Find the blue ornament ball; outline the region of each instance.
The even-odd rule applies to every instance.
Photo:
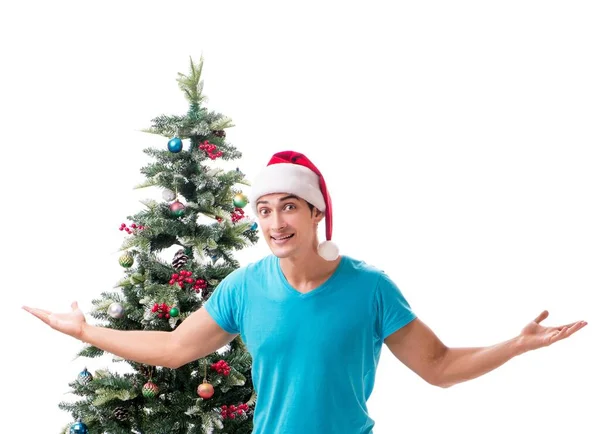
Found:
[[[72,434],[87,434],[89,433],[88,428],[83,422],[79,421],[71,425],[69,433]]]
[[[79,373],[77,381],[82,385],[86,385],[90,383],[93,379],[93,377],[91,373],[86,369],[88,368],[84,368],[84,370]]]
[[[250,229],[253,230],[257,230],[258,228],[258,224],[255,222],[253,222]]]
[[[168,150],[173,153],[177,153],[181,151],[183,147],[182,141],[180,138],[176,137],[171,139],[168,143]]]

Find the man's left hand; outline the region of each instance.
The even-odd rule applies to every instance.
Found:
[[[579,321],[564,325],[552,327],[546,327],[539,324],[548,317],[549,313],[545,310],[522,330],[519,336],[519,339],[523,352],[529,351],[550,345],[558,341],[566,338],[572,335],[588,324],[584,321]]]

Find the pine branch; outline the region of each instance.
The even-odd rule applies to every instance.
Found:
[[[154,200],[150,199],[145,199],[140,201],[140,203],[141,203],[145,206],[152,212],[156,210],[160,205],[159,203]]]
[[[150,239],[144,236],[134,235],[124,239],[122,245],[120,246],[120,250],[123,251],[131,249],[135,247],[139,248],[140,250],[147,251],[150,247]]]
[[[97,398],[93,401],[93,405],[100,407],[111,401],[115,400],[126,401],[133,399],[139,395],[134,389],[122,389],[118,390],[102,389],[96,389]]]
[[[255,391],[253,391],[251,398],[245,403],[249,406],[255,406],[253,405],[257,402],[256,401],[257,396]]]
[[[117,284],[115,284],[114,288],[118,288],[119,287],[121,288],[133,286],[129,277],[125,277],[118,281]]]
[[[186,118],[185,116],[173,116],[161,115],[151,120],[153,125],[149,128],[140,130],[143,132],[153,134],[158,134],[167,137],[172,137],[177,136],[181,138],[185,138],[179,133],[183,130],[184,123]]]
[[[158,178],[158,176],[163,174],[163,172],[161,172],[155,177],[150,177],[148,178],[144,181],[140,183],[135,185],[133,188],[134,190],[156,186],[160,184],[160,181],[156,178]]]
[[[213,433],[214,429],[222,430],[224,427],[222,420],[218,414],[214,413],[202,413],[201,417],[202,421],[202,427],[205,433]]]
[[[218,115],[218,116],[212,123],[211,121],[210,127],[211,131],[216,131],[223,130],[229,128],[231,128],[235,126],[233,123],[232,119]]]
[[[94,346],[90,345],[86,346],[81,350],[77,353],[76,358],[80,357],[93,358],[99,357],[105,354],[106,353],[102,350]]]
[[[202,56],[196,65],[190,56],[190,71],[188,76],[181,73],[178,73],[179,78],[177,79],[180,89],[185,93],[186,97],[191,104],[199,105],[205,98],[202,93],[204,83],[201,79],[202,70],[204,61]]]

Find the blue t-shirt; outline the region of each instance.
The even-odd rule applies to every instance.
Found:
[[[384,339],[416,317],[400,290],[385,273],[360,261],[344,256],[334,274],[322,285],[307,293],[298,292],[287,282],[276,256],[270,255],[261,260],[236,270],[223,280],[204,305],[207,311],[226,332],[240,335],[253,359],[252,378],[257,397],[253,421],[254,425],[253,434],[371,434],[375,422],[369,416],[366,403],[372,392],[377,368]]]

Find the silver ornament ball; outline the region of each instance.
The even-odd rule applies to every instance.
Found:
[[[117,302],[112,302],[108,309],[108,315],[112,317],[113,318],[121,318],[123,317],[125,313],[125,309],[124,308],[121,304]]]
[[[162,195],[163,199],[168,202],[173,201],[176,197],[176,193],[168,189],[164,189],[166,190],[163,190]]]

